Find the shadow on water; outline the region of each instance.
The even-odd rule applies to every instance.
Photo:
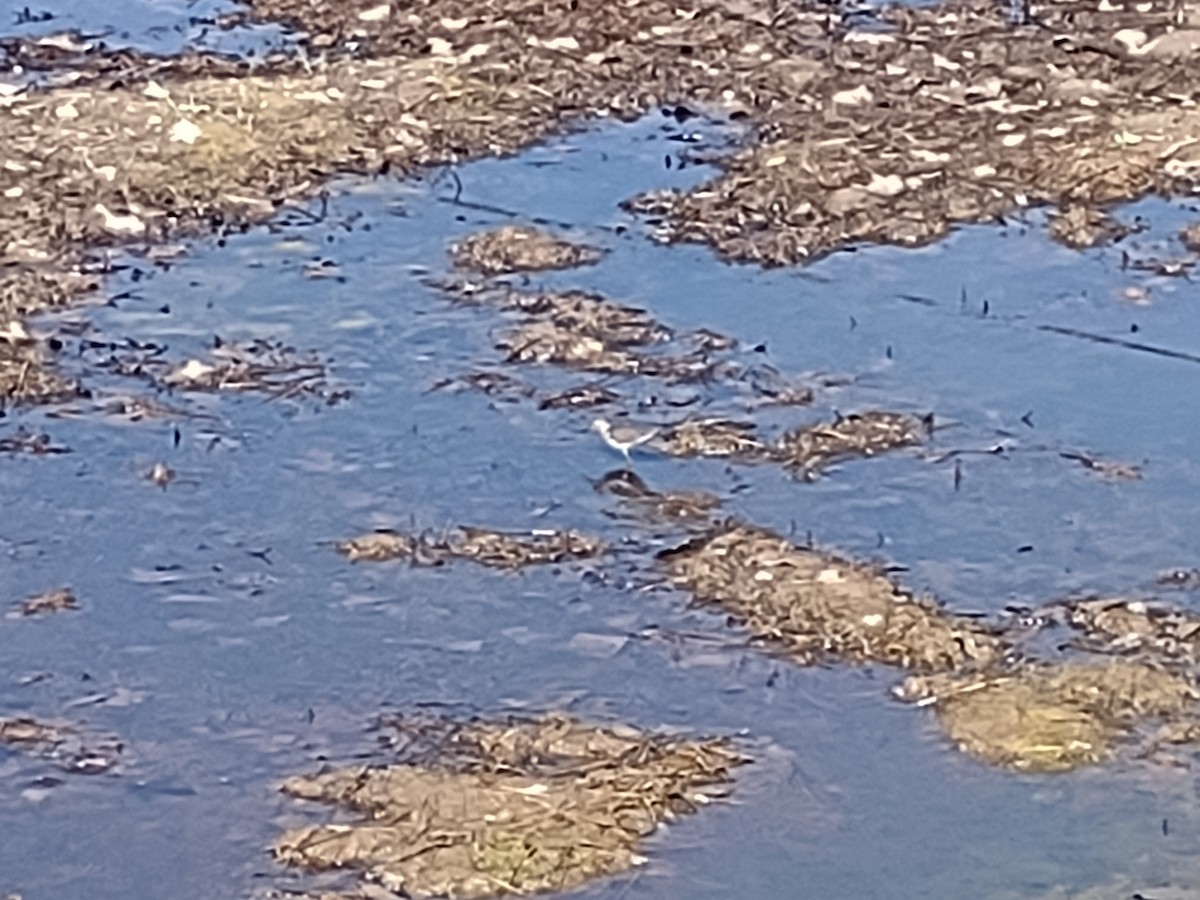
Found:
[[[1160,569],[1195,565],[1196,423],[1188,415],[1200,370],[1194,363],[1045,331],[1046,324],[1113,336],[1200,354],[1191,283],[1122,270],[1113,250],[1076,254],[1050,244],[1036,215],[1001,227],[969,228],[926,250],[860,249],[794,272],[722,266],[703,248],[657,246],[616,203],[648,187],[694,184],[706,170],[678,166],[679,152],[722,142],[721,128],[656,118],[557,139],[513,159],[468,164],[452,179],[336,184],[323,217],[299,216],[158,265],[123,256],[106,288],[108,304],[61,315],[89,340],[155,342],[181,363],[221,340],[275,339],[321,355],[348,401],[178,394],[156,398],[187,412],[130,424],[78,408],[9,415],[0,430],[45,429],[73,453],[0,465],[6,513],[0,528],[0,575],[12,600],[60,585],[73,586],[82,609],[38,620],[0,620],[4,711],[70,719],[125,740],[119,774],[65,778],[48,764],[0,750],[1,886],[31,898],[124,898],[166,889],[177,900],[245,895],[282,877],[263,849],[302,814],[273,790],[283,776],[370,752],[363,726],[382,709],[423,706],[459,713],[562,709],[590,717],[748,734],[773,743],[737,801],[654,838],[655,860],[638,874],[581,891],[595,897],[1056,897],[1128,877],[1134,889],[1194,878],[1187,861],[1200,838],[1187,775],[1096,770],[1047,779],[990,771],[945,747],[930,719],[886,699],[896,674],[870,669],[801,669],[730,642],[720,619],[593,563],[506,575],[461,563],[435,568],[349,564],[332,550],[334,541],[376,527],[436,529],[463,522],[502,528],[587,528],[622,546],[632,528],[604,516],[605,502],[588,484],[620,461],[588,430],[589,414],[537,410],[536,404],[430,389],[439,380],[497,360],[494,317],[448,304],[424,279],[444,272],[447,243],[479,227],[540,219],[574,226],[611,253],[592,269],[536,277],[536,283],[594,289],[644,307],[675,328],[711,327],[739,338],[742,354],[785,370],[851,376],[820,399],[838,411],[881,406],[937,415],[934,447],[841,466],[809,485],[775,470],[641,456],[637,471],[657,486],[707,489],[727,497],[732,514],[848,552],[908,566],[907,585],[935,593],[953,609],[988,612],[1073,591],[1144,588]],[[1067,450],[1145,464],[1141,481],[1106,481],[1059,454]],[[144,382],[86,370],[97,393],[150,393]],[[1134,210],[1160,226],[1182,214],[1166,203],[1145,203]],[[670,543],[655,532],[632,530],[643,553]],[[146,479],[156,462],[177,473],[165,490]],[[1149,304],[1133,305],[1123,291],[1149,285]],[[764,421],[782,429],[797,412],[775,409]]]

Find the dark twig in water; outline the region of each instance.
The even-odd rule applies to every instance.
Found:
[[[1200,356],[1193,354],[1120,338],[1097,334],[1076,329],[1052,325],[1039,325],[1036,330],[1072,337],[1097,343],[1115,346],[1146,353],[1200,364]]]

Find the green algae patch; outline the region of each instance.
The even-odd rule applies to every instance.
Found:
[[[354,767],[287,779],[280,789],[294,797],[349,809],[358,818],[346,823],[290,829],[277,840],[272,852],[282,863],[310,870],[352,869],[374,884],[409,897],[480,897],[560,891],[625,871],[646,860],[639,853],[642,842],[664,822],[694,811],[726,792],[732,770],[745,761],[727,741],[672,738],[627,727],[594,727],[567,718],[551,717],[516,723],[477,723],[453,729],[427,755],[432,762]]]
[[[538,530],[527,532],[504,532],[463,526],[447,532],[406,535],[391,531],[377,531],[337,543],[337,550],[353,561],[382,561],[404,558],[417,565],[440,565],[454,559],[468,559],[493,568],[514,569],[532,565],[557,563],[598,557],[606,551],[607,545],[597,538],[575,531]]]
[[[902,698],[935,707],[938,721],[949,739],[963,751],[990,764],[1026,771],[1047,772],[1064,771],[1108,760],[1122,743],[1130,741],[1140,726],[1152,721],[1178,723],[1190,713],[1193,717],[1199,694],[1193,680],[1148,661],[1111,660],[1100,663],[1024,664],[1007,671],[965,677],[945,676],[909,678],[897,691]]]
[[[946,671],[990,665],[1001,658],[1007,647],[1001,635],[972,619],[953,615],[932,602],[903,591],[874,566],[848,560],[816,549],[799,546],[767,530],[743,524],[720,525],[702,537],[660,554],[660,562],[671,582],[699,600],[726,611],[756,637],[780,648],[802,663],[834,660],[887,663],[914,671]]]
[[[452,246],[451,255],[454,264],[457,268],[489,275],[571,268],[596,263],[603,257],[603,250],[569,241],[544,230],[522,226],[504,226],[499,228],[470,235]]]

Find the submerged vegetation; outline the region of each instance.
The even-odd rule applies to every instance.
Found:
[[[402,743],[419,743],[430,761],[354,767],[287,779],[280,788],[292,797],[344,807],[359,817],[349,824],[311,826],[288,831],[276,841],[272,852],[283,862],[316,870],[351,869],[398,895],[414,897],[478,897],[568,890],[598,877],[619,873],[645,861],[639,852],[643,841],[664,822],[689,813],[723,794],[735,768],[746,761],[728,741],[671,738],[626,727],[606,728],[557,717],[515,722],[394,720],[387,726],[402,733]]]

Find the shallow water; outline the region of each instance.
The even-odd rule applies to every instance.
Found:
[[[1048,242],[1039,212],[1003,226],[968,228],[925,250],[874,248],[836,255],[800,271],[724,266],[701,247],[661,247],[616,204],[643,189],[696,183],[705,169],[677,166],[677,152],[719,147],[730,135],[718,124],[653,117],[635,125],[606,125],[550,142],[513,159],[480,162],[418,181],[338,183],[319,223],[302,214],[225,242],[203,241],[165,268],[124,256],[105,290],[110,303],[60,315],[60,322],[91,322],[93,339],[156,341],[179,363],[221,339],[274,338],[321,354],[352,398],[335,406],[254,396],[161,396],[192,414],[132,425],[44,410],[0,419],[0,437],[22,425],[45,430],[74,452],[56,457],[0,459],[6,515],[0,527],[0,571],[9,601],[64,584],[76,589],[82,611],[34,620],[0,620],[0,713],[63,717],[126,742],[120,773],[84,779],[0,749],[0,890],[47,898],[223,897],[296,881],[264,853],[281,826],[323,815],[274,792],[281,777],[370,752],[365,726],[381,709],[426,706],[462,714],[561,709],[602,720],[743,734],[761,750],[730,805],[707,810],[656,836],[648,868],[581,892],[594,897],[1067,897],[1098,884],[1191,886],[1200,834],[1187,775],[1104,769],[1051,778],[988,771],[945,746],[928,713],[898,707],[887,695],[898,676],[884,669],[801,669],[732,642],[721,620],[667,591],[642,591],[635,570],[652,551],[681,539],[606,517],[607,501],[589,485],[620,461],[586,429],[591,415],[551,412],[469,391],[430,390],[440,379],[498,363],[495,314],[450,306],[424,279],[445,272],[447,242],[483,226],[542,220],[569,226],[612,252],[597,267],[530,280],[599,291],[643,307],[674,328],[708,327],[738,337],[744,356],[790,371],[851,375],[852,384],[822,392],[819,410],[772,410],[762,418],[777,430],[825,411],[883,407],[937,414],[935,446],[841,466],[809,485],[775,470],[640,456],[637,470],[655,487],[707,488],[726,496],[730,513],[848,553],[909,567],[902,580],[960,610],[990,612],[1071,592],[1145,590],[1159,570],[1197,564],[1194,406],[1200,370],[1195,363],[1043,331],[1050,324],[1200,355],[1194,284],[1121,270],[1120,250],[1074,253]],[[618,543],[617,562],[503,574],[461,563],[433,569],[346,563],[331,543],[377,526],[436,529],[460,523],[506,528],[580,527]],[[1144,464],[1143,480],[1108,482],[1057,455],[1065,449]],[[1148,200],[1130,209],[1155,228],[1121,246],[1166,244],[1187,210]],[[68,353],[63,363],[98,392],[144,392],[143,383],[99,374]],[[962,455],[960,489],[939,453],[1003,446],[1004,455]],[[156,461],[179,473],[164,491],[144,477]],[[306,265],[334,261],[337,278],[305,278]],[[560,373],[515,371],[548,386],[573,382]],[[1149,306],[1128,303],[1124,288],[1150,285]],[[646,398],[662,388],[623,384]]]
[[[107,0],[103,4],[81,0],[45,0],[31,3],[24,0],[0,0],[0,34],[38,39],[46,36],[74,32],[87,41],[99,41],[111,49],[132,48],[152,53],[173,54],[190,49],[233,55],[252,56],[287,45],[286,31],[276,26],[249,26],[223,27],[219,24],[223,18],[239,11],[237,4],[228,0]]]

